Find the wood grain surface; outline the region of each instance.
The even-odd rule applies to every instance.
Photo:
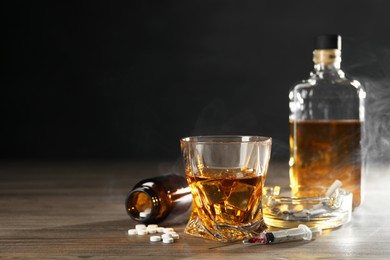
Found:
[[[128,217],[124,205],[126,195],[136,182],[145,178],[167,173],[181,171],[177,163],[150,162],[2,162],[0,165],[0,258],[9,259],[66,259],[70,258],[103,259],[166,259],[327,259],[388,259],[390,252],[390,170],[385,167],[371,167],[367,176],[366,195],[364,204],[353,212],[353,221],[335,230],[325,232],[321,237],[309,242],[304,241],[270,245],[245,246],[240,243],[222,243],[194,237],[184,234],[185,223],[172,225],[181,237],[175,244],[151,243],[148,236],[127,236],[127,230],[137,224]],[[288,185],[288,172],[287,163],[271,163],[267,180],[268,184]]]

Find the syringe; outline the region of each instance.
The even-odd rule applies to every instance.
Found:
[[[319,226],[311,229],[305,225],[301,224],[296,228],[289,229],[270,232],[264,232],[259,236],[243,240],[243,244],[252,244],[256,243],[265,244],[270,244],[286,242],[301,240],[310,240],[318,234],[321,234],[322,230]]]

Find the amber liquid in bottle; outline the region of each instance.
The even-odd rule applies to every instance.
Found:
[[[324,35],[316,37],[313,55],[314,69],[311,73],[309,78],[295,85],[289,93],[290,104],[290,185],[294,194],[301,197],[312,196],[324,196],[326,190],[336,179],[342,182],[341,188],[353,193],[353,208],[357,207],[361,204],[363,197],[362,181],[364,184],[364,164],[362,158],[361,140],[363,136],[365,107],[365,90],[358,81],[346,77],[341,67],[341,37],[337,35]],[[323,194],[317,194],[319,190],[324,190]]]
[[[335,179],[341,180],[343,183],[342,187],[352,192],[354,200],[353,206],[357,207],[361,201],[361,154],[360,142],[361,134],[361,122],[356,120],[346,120],[344,121],[310,121],[294,122],[290,121],[290,141],[291,145],[295,144],[294,151],[291,156],[294,163],[290,169],[290,181],[296,195],[304,197],[318,195],[316,194],[310,194],[310,190],[314,191],[316,189],[305,189],[305,187],[329,187]]]

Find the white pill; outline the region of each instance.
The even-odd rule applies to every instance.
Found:
[[[145,229],[139,229],[141,230],[137,230],[137,234],[140,235],[147,235],[148,233],[149,232]]]
[[[168,238],[172,238],[172,235],[170,234],[164,233],[166,234],[164,234],[161,236],[163,239]]]
[[[161,236],[151,236],[150,239],[151,242],[157,242],[162,240]]]
[[[129,229],[128,231],[128,235],[136,235],[137,234],[137,230],[135,229]]]
[[[135,225],[135,227],[136,230],[141,230],[146,229],[146,226],[143,224],[139,224]]]
[[[150,224],[146,227],[149,229],[157,229],[158,227],[158,225],[156,224]]]
[[[180,234],[174,233],[170,233],[170,234],[174,240],[178,240],[180,238],[179,235]]]
[[[140,218],[144,218],[148,217],[149,213],[145,212],[140,212],[139,215]]]
[[[157,229],[154,229],[148,228],[145,230],[147,230],[149,234],[153,234],[157,233]]]
[[[163,239],[163,243],[168,243],[166,244],[174,243],[174,239],[171,237],[169,238],[165,238]]]
[[[163,227],[158,227],[157,230],[158,233],[164,233],[164,229],[166,228]]]
[[[163,230],[164,233],[174,232],[174,229],[172,228],[164,228],[164,232]]]

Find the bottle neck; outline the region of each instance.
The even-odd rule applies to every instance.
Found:
[[[338,49],[318,49],[313,51],[313,57],[314,67],[316,71],[331,70],[339,70],[341,66],[341,51]]]
[[[338,49],[318,49],[313,52],[314,71],[310,74],[312,79],[325,79],[344,78],[345,76],[344,72],[341,69],[341,51]]]
[[[153,189],[149,187],[142,186],[132,190],[128,195],[126,199],[126,203],[127,211],[130,217],[137,221],[148,223],[155,221],[157,217],[159,217],[161,207],[159,198],[157,193]]]

